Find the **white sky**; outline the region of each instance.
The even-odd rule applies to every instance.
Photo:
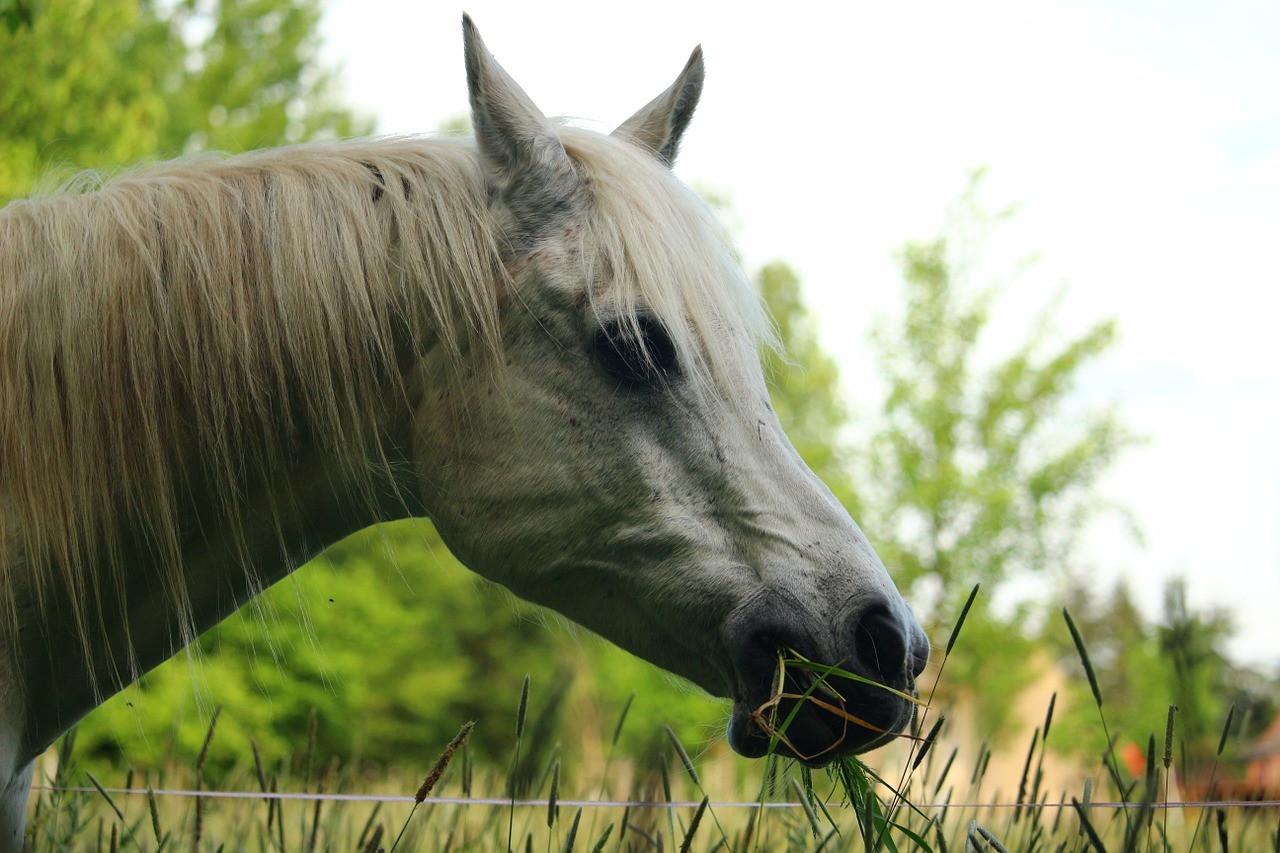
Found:
[[[1147,536],[1142,548],[1102,524],[1090,541],[1101,584],[1126,575],[1148,616],[1157,615],[1165,578],[1186,573],[1194,606],[1230,608],[1240,632],[1231,649],[1241,659],[1274,667],[1280,660],[1280,363],[1277,322],[1280,281],[1280,5],[1271,0],[1078,2],[787,3],[757,13],[750,4],[657,0],[623,6],[594,0],[472,0],[467,7],[492,51],[548,115],[584,116],[610,129],[668,85],[698,42],[706,51],[709,81],[676,170],[685,180],[731,194],[749,267],[782,258],[798,269],[854,406],[871,407],[877,395],[866,330],[871,315],[895,308],[898,286],[891,254],[906,238],[930,238],[973,167],[989,165],[984,198],[994,208],[1018,202],[1021,212],[994,247],[1010,256],[1039,254],[1040,264],[1002,299],[991,349],[1004,353],[1023,339],[1031,313],[1067,285],[1060,326],[1075,335],[1100,318],[1118,317],[1122,340],[1087,376],[1080,395],[1085,405],[1116,401],[1122,419],[1150,440],[1127,455],[1105,482],[1105,496],[1132,509]],[[458,6],[393,0],[331,0],[324,24],[327,57],[342,64],[346,101],[376,120],[379,133],[430,131],[467,110]]]

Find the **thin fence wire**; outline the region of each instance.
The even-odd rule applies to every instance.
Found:
[[[153,790],[103,787],[102,791],[113,795],[199,798],[212,799],[249,799],[295,801],[398,803],[412,804],[416,799],[410,795],[387,795],[291,792],[263,792],[165,789]],[[1157,809],[1280,808],[1280,800],[1228,800],[1224,801],[1118,802],[1089,802],[1089,809]],[[702,801],[576,800],[557,798],[557,805],[575,808],[698,808]],[[421,802],[428,804],[548,808],[549,799],[516,799],[493,797],[442,797],[428,796]],[[1073,809],[1072,803],[990,803],[954,803],[912,804],[915,809]],[[803,804],[796,802],[709,802],[712,808],[779,809],[803,809]],[[61,787],[34,785],[33,790],[66,793],[92,793],[100,790],[92,787]],[[845,804],[828,804],[828,808],[845,806]]]

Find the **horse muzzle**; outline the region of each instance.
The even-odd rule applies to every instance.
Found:
[[[765,588],[733,612],[725,624],[725,637],[733,659],[735,683],[734,704],[728,732],[729,744],[745,757],[761,757],[771,752],[791,756],[812,767],[822,767],[840,756],[865,752],[887,743],[910,722],[914,713],[915,679],[923,670],[929,657],[929,641],[902,601],[873,594],[858,596],[839,609],[834,619],[823,620],[789,593]]]

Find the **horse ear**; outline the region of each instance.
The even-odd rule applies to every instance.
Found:
[[[553,126],[517,83],[510,77],[487,49],[470,17],[463,14],[464,53],[474,132],[491,187],[514,218],[517,233],[511,235],[517,243],[529,243],[575,209],[582,183]]]
[[[701,94],[705,76],[703,54],[700,46],[694,50],[682,72],[670,87],[618,127],[612,134],[629,139],[649,151],[670,168],[674,164],[681,139],[691,119]]]

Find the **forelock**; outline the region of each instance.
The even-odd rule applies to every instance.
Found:
[[[588,275],[590,299],[596,314],[634,323],[641,311],[656,316],[669,332],[687,376],[702,393],[725,387],[729,365],[736,359],[757,359],[757,345],[772,345],[773,335],[759,296],[743,272],[724,230],[707,205],[656,158],[630,143],[567,125],[560,133],[565,149],[581,168],[591,196],[579,233]]]

